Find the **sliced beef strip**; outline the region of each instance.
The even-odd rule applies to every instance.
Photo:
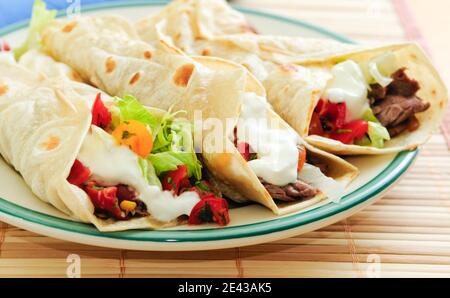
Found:
[[[392,75],[393,82],[388,86],[388,95],[398,95],[406,97],[411,97],[415,95],[420,88],[419,83],[415,80],[408,77],[406,73],[406,68],[401,68]]]
[[[371,90],[369,94],[370,103],[374,114],[383,126],[387,128],[391,137],[394,137],[406,130],[413,131],[419,127],[419,123],[414,114],[424,112],[430,107],[430,103],[422,101],[416,94],[420,87],[419,83],[415,80],[408,77],[406,73],[406,68],[401,68],[391,76],[393,80],[386,88],[378,84],[371,85]]]
[[[402,132],[407,130],[412,131],[416,130],[420,125],[420,124],[418,120],[415,116],[413,116],[406,121],[392,128],[388,128],[389,135],[392,137],[394,137],[402,133]]]
[[[387,94],[387,87],[382,87],[381,85],[377,84],[372,84],[374,85],[370,85],[371,89],[368,95],[369,99],[371,100],[371,104],[373,104],[377,102],[377,101],[385,98]]]
[[[382,125],[388,128],[392,128],[403,123],[416,114],[414,113],[419,113],[425,111],[430,107],[430,103],[424,102],[419,98],[415,96],[407,97],[399,95],[388,95],[381,103],[373,107],[373,112]]]
[[[289,184],[284,186],[279,186],[271,184],[267,182],[260,178],[261,182],[272,197],[277,200],[289,202],[305,199],[313,197],[321,192],[317,189],[299,180],[294,183]]]

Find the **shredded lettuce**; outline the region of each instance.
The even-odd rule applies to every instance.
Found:
[[[154,154],[151,154],[148,158],[148,160],[152,163],[155,168],[157,176],[158,175],[160,175],[165,172],[170,171],[176,170],[179,165],[183,165],[184,164],[181,160],[177,158],[176,153],[168,151],[167,152],[163,152]]]
[[[371,146],[378,148],[383,148],[385,140],[390,140],[390,136],[388,130],[383,126],[379,123],[372,122],[368,122],[368,133],[367,133],[369,137],[371,142]]]
[[[372,109],[369,108],[363,115],[363,120],[371,122],[374,122],[379,123],[378,119],[376,117],[373,113]]]
[[[29,27],[29,32],[27,38],[21,47],[15,49],[14,52],[16,60],[18,61],[20,57],[32,48],[36,48],[40,46],[40,35],[45,28],[56,18],[57,10],[47,10],[45,2],[42,0],[36,0],[33,7],[32,11],[32,15]]]
[[[158,135],[155,144],[159,142],[159,148],[154,149],[152,154],[148,158],[155,168],[158,175],[167,171],[175,170],[180,165],[187,165],[188,169],[188,176],[190,177],[194,176],[197,180],[201,179],[202,171],[201,173],[202,165],[198,160],[195,152],[194,147],[191,123],[187,121],[178,119],[170,120],[170,118],[166,118]]]
[[[356,140],[355,140],[354,144],[360,146],[371,146],[372,144],[371,140],[370,139],[366,134],[363,138]]]
[[[390,140],[390,136],[388,131],[378,120],[371,109],[368,109],[365,113],[362,119],[368,121],[368,130],[367,134],[369,139],[363,140],[365,139],[359,141],[358,145],[365,146],[370,146],[378,148],[383,148],[385,140]]]
[[[139,164],[142,174],[146,180],[149,185],[153,185],[158,186],[161,190],[162,186],[161,183],[158,177],[154,167],[149,160],[141,158],[139,158]]]
[[[113,124],[118,123],[129,120],[135,120],[140,122],[148,126],[152,133],[154,138],[155,138],[159,131],[160,127],[161,119],[151,113],[134,97],[130,95],[127,95],[122,98],[115,97],[115,101],[119,110],[118,112],[113,110]]]
[[[376,57],[367,62],[360,63],[360,66],[367,80],[368,84],[372,84],[377,83],[384,87],[388,85],[392,82],[392,78],[390,77],[398,68],[397,61],[394,52],[388,52],[384,54]]]

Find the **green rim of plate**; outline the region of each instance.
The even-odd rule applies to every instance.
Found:
[[[382,193],[400,178],[403,173],[408,169],[417,156],[419,151],[400,152],[385,169],[365,185],[342,198],[340,204],[329,204],[303,213],[295,214],[279,218],[251,224],[229,227],[192,230],[155,230],[147,231],[99,232],[94,226],[63,219],[25,208],[0,198],[0,212],[25,221],[54,229],[96,237],[108,238],[132,241],[159,242],[185,242],[214,241],[247,237],[251,237],[284,231],[315,222],[333,216],[350,209]],[[341,42],[354,43],[353,41],[343,36],[317,26],[301,21],[268,13],[240,7],[235,7],[244,13],[268,18],[302,27]],[[104,9],[141,6],[155,6],[167,4],[168,1],[128,1],[122,2],[96,4],[83,7],[83,11],[92,11]],[[28,26],[28,21],[23,21],[0,29],[0,37]],[[60,11],[59,16],[63,15],[65,11]]]

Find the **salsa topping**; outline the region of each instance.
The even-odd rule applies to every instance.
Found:
[[[189,217],[188,223],[192,225],[196,225],[204,223],[216,223],[219,225],[224,226],[228,224],[230,220],[228,210],[228,204],[226,200],[222,198],[217,198],[212,196],[208,196],[201,199],[201,201],[194,206]]]
[[[178,167],[178,169],[167,173],[164,178],[162,184],[164,190],[171,191],[176,195],[180,195],[186,191],[194,191],[199,195],[200,201],[195,205],[190,214],[188,222],[190,224],[215,223],[222,225],[229,224],[228,205],[225,199],[218,197],[221,194],[216,194],[209,183],[206,180],[198,181],[192,186],[188,178],[187,166],[183,165]]]
[[[328,137],[346,144],[351,144],[356,140],[363,138],[366,134],[368,130],[368,125],[367,121],[361,120],[356,120],[346,123],[345,123],[347,106],[345,102],[339,103],[332,103],[324,99],[320,99],[313,113],[312,119],[309,131],[309,135],[319,135]]]
[[[91,175],[91,171],[86,167],[78,160],[75,160],[75,161],[72,167],[68,179],[67,177],[68,182],[79,187],[83,186],[84,183],[88,180]]]
[[[92,108],[92,125],[98,126],[99,127],[103,129],[105,129],[108,127],[112,120],[112,116],[111,114],[104,104],[101,98],[101,93],[98,93]]]

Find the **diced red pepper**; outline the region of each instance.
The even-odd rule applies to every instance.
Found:
[[[91,171],[86,167],[78,160],[75,160],[75,161],[72,167],[68,179],[67,177],[68,182],[79,187],[81,187],[89,178],[91,174]]]
[[[320,113],[314,112],[313,113],[312,118],[310,124],[309,131],[309,135],[316,135],[323,136],[325,133],[323,129],[319,114]]]
[[[101,99],[101,93],[98,93],[93,106],[92,111],[92,125],[95,125],[103,129],[105,129],[108,127],[112,120],[112,116],[108,109],[106,107]]]
[[[4,51],[6,52],[11,51],[11,48],[9,44],[4,40],[1,40],[0,38],[0,52]]]
[[[306,162],[306,154],[307,156],[305,145],[304,147],[303,145],[299,147],[299,159],[297,167],[297,172],[300,172],[303,168]]]
[[[346,113],[347,107],[345,102],[341,103],[332,103],[326,100],[320,99],[313,113],[310,125],[310,135],[321,135],[323,136],[327,133],[333,132],[337,129],[341,128],[345,125]]]
[[[239,142],[236,147],[243,158],[247,161],[248,161],[251,159],[252,151],[249,144],[244,142]]]
[[[162,182],[162,184],[163,190],[170,191],[172,191],[175,195],[179,195],[181,190],[184,189],[189,188],[192,186],[191,185],[188,178],[188,169],[186,165],[180,165],[182,166],[178,166],[177,170],[172,171],[167,173],[164,178]]]
[[[207,197],[196,204],[192,210],[189,217],[188,223],[194,225],[198,225],[204,223],[216,223],[223,226],[227,225],[229,222],[228,204],[226,200],[222,198],[211,197]]]
[[[333,139],[341,142],[345,144],[353,144],[354,141],[360,139],[364,137],[368,130],[368,122],[363,120],[355,120],[344,125],[341,129],[337,130],[332,134],[329,137]]]
[[[216,197],[216,194],[212,191],[212,187],[210,185],[206,180],[204,180],[197,182],[193,187],[185,191],[191,191],[195,192],[199,195],[200,199],[203,199],[211,197]]]
[[[117,197],[117,187],[105,187],[97,186],[96,183],[91,181],[86,185],[85,190],[95,207],[100,210],[105,211],[117,219],[126,219],[126,214],[120,209],[119,205],[119,201]]]
[[[324,118],[332,122],[337,129],[341,128],[345,124],[346,112],[347,108],[345,102],[339,103],[332,103],[321,98],[316,106],[315,111],[318,114],[319,118]]]

